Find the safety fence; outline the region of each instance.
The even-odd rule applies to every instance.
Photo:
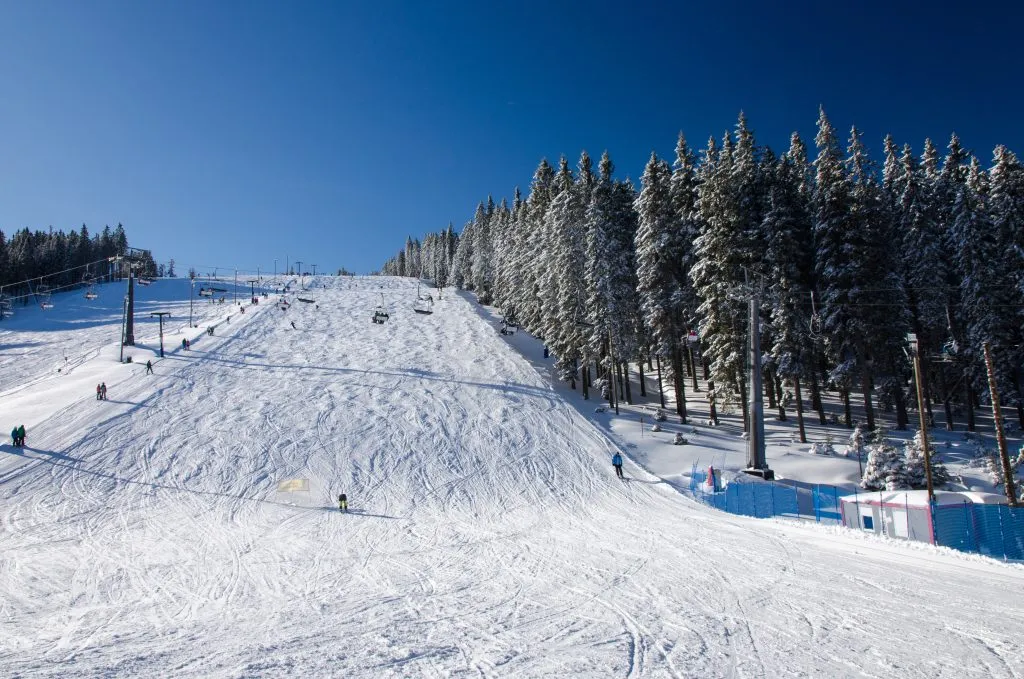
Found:
[[[811,520],[822,523],[844,524],[850,527],[900,538],[922,541],[1005,560],[1024,560],[1024,508],[1012,508],[1006,505],[965,503],[920,505],[884,502],[879,493],[853,492],[825,484],[793,485],[754,480],[722,486],[720,481],[694,465],[691,472],[689,488],[694,498],[721,511],[758,518],[783,517]],[[853,495],[853,501],[847,500],[845,518],[841,498]]]

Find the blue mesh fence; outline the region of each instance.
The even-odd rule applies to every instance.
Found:
[[[965,503],[961,505],[943,505],[934,508],[933,517],[936,543],[963,551],[976,552],[992,557],[1015,560],[1024,560],[1024,508],[1012,508],[1006,505],[989,505]]]
[[[1024,507],[1012,508],[1005,505],[988,505],[965,502],[961,505],[936,505],[931,508],[934,543],[960,550],[1008,560],[1024,560]],[[782,516],[801,518],[798,488],[771,482],[730,483],[717,493],[708,483],[708,471],[698,471],[694,464],[690,478],[690,490],[696,499],[721,511],[759,518]],[[840,498],[851,493],[833,486],[816,485],[810,488],[815,520],[819,522],[842,522]],[[906,537],[928,542],[933,539],[927,530],[927,513],[920,523],[908,520]],[[910,507],[905,511],[910,515]]]
[[[815,514],[815,518],[818,522],[825,521],[833,521],[838,522],[842,520],[839,497],[848,493],[842,492],[836,487],[825,485],[815,485],[812,490],[813,503]]]

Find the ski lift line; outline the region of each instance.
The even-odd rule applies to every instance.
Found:
[[[46,273],[40,276],[35,277],[16,282],[0,285],[0,293],[5,288],[27,285],[35,281],[41,282],[47,278],[54,277],[80,269],[87,268],[90,266],[108,262],[108,258],[98,260],[59,271]],[[62,288],[80,284],[81,283],[74,283],[67,286],[61,286]]]

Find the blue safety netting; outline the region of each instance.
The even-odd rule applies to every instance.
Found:
[[[934,507],[933,518],[936,543],[963,551],[974,552],[998,558],[1017,560],[1024,560],[1024,508],[1012,508],[1006,505],[990,505],[965,503],[961,505],[946,505]]]

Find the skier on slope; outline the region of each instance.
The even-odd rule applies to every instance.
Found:
[[[338,495],[339,509],[340,511],[347,512],[348,505],[347,502],[347,497],[345,493],[342,493]]]
[[[96,400],[101,400],[102,396],[102,388],[100,384],[97,384],[96,389]]]
[[[616,474],[618,478],[623,479],[623,474],[622,469],[623,461],[621,455],[617,452],[613,455],[612,462]]]
[[[18,438],[19,430],[17,426],[16,426],[11,430],[12,444],[15,447],[17,447],[19,442]]]
[[[107,400],[107,388],[105,384],[105,382],[102,382],[100,388],[100,396],[101,400]]]
[[[26,431],[23,424],[18,427],[18,445],[21,447],[25,447],[25,443]]]
[[[146,374],[154,374],[154,372],[151,360],[147,360],[146,369]]]

